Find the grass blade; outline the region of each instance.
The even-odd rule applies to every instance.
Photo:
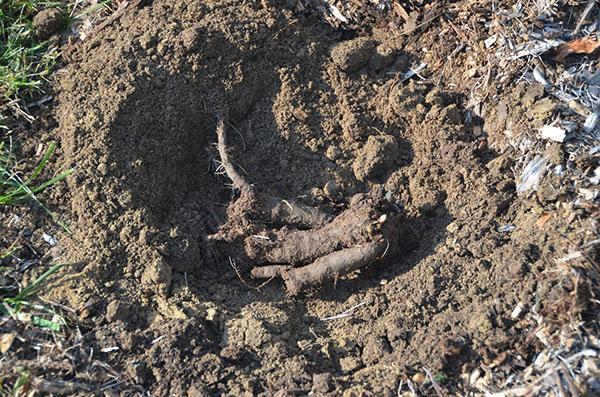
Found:
[[[44,155],[42,159],[34,171],[30,176],[25,182],[25,184],[29,183],[32,179],[36,178],[41,172],[52,155],[54,151],[56,146],[55,142],[52,142]]]
[[[61,264],[56,264],[49,268],[47,271],[37,278],[29,285],[21,290],[15,297],[11,298],[6,298],[13,302],[19,302],[24,301],[38,293],[46,279],[59,270],[65,265]]]

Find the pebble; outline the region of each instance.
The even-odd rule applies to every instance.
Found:
[[[332,145],[328,147],[326,153],[326,157],[331,160],[335,160],[339,158],[341,154],[341,150],[337,147],[333,145]]]
[[[316,393],[327,393],[331,391],[331,374],[327,373],[323,373],[321,374],[313,374],[313,384],[312,391]]]
[[[157,49],[158,53],[161,55],[165,55],[168,49],[168,45],[166,43],[162,42],[158,44]]]
[[[206,319],[209,321],[214,321],[217,317],[218,312],[217,311],[215,308],[208,308],[206,312]]]
[[[544,119],[549,117],[553,113],[556,108],[556,102],[549,98],[543,98],[536,103],[532,109],[527,112],[531,118],[538,119]]]
[[[339,194],[339,188],[336,183],[335,181],[329,181],[324,185],[323,190],[326,195],[327,196],[331,199],[332,199],[336,198]]]
[[[139,40],[140,45],[143,49],[147,50],[153,46],[156,41],[156,37],[155,37],[151,35],[145,35],[139,38]]]
[[[459,229],[458,223],[456,222],[451,222],[451,223],[447,225],[446,230],[450,233],[454,233],[458,231]]]
[[[319,203],[323,201],[323,192],[321,189],[317,188],[311,188],[307,193],[307,197],[311,202],[315,203]]]
[[[340,359],[340,367],[343,373],[348,373],[356,370],[362,366],[362,364],[361,360],[355,357],[350,356],[348,357],[344,357]]]

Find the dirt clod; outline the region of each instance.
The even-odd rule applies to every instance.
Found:
[[[320,374],[314,374],[312,380],[313,384],[312,391],[316,393],[327,393],[331,391],[331,373],[322,373]]]
[[[353,168],[354,174],[358,180],[362,181],[375,179],[384,175],[399,158],[399,148],[395,137],[388,135],[381,135],[379,136],[369,136],[365,145],[359,152],[353,164]]]
[[[371,335],[366,338],[362,354],[362,361],[367,364],[372,364],[385,359],[387,354],[391,353],[391,348],[386,340],[382,337],[375,335]]]
[[[367,64],[371,56],[375,46],[375,43],[371,40],[367,38],[357,38],[359,39],[348,40],[337,45],[332,49],[331,54],[334,63],[342,70],[349,73],[355,72]]]
[[[339,364],[341,369],[343,373],[350,373],[362,367],[363,363],[360,359],[352,356],[347,356],[349,357],[345,357],[341,358]]]
[[[38,12],[33,19],[33,27],[36,37],[42,40],[47,40],[53,35],[59,32],[63,28],[64,19],[62,11],[56,8],[47,8]]]
[[[172,280],[172,268],[160,258],[149,263],[146,268],[142,277],[142,283],[151,288],[157,288],[162,291],[166,291],[170,287]]]

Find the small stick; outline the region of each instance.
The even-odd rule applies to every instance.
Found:
[[[596,0],[589,0],[573,32],[573,35],[576,35],[579,31],[583,23],[589,14],[592,10],[596,2]]]
[[[97,25],[89,36],[95,35],[96,34],[107,26],[111,24],[123,16],[128,9],[132,9],[140,5],[140,3],[143,1],[141,0],[126,1],[121,2],[118,9],[101,23]]]

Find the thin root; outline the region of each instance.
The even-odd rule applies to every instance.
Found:
[[[229,157],[227,150],[225,127],[225,122],[223,118],[220,118],[217,126],[217,133],[218,141],[217,148],[221,159],[221,163],[227,175],[232,181],[235,186],[244,194],[249,194],[252,192],[252,188],[236,170],[233,165]]]
[[[292,200],[285,200],[280,198],[258,193],[252,187],[235,168],[232,161],[229,156],[226,135],[226,124],[224,119],[220,118],[217,125],[217,136],[218,138],[217,147],[221,160],[221,165],[225,173],[233,183],[235,187],[239,189],[243,197],[256,199],[252,200],[258,206],[257,210],[269,218],[271,222],[277,225],[293,225],[303,227],[320,227],[331,221],[334,218],[329,214],[325,213],[316,208],[299,203]]]

